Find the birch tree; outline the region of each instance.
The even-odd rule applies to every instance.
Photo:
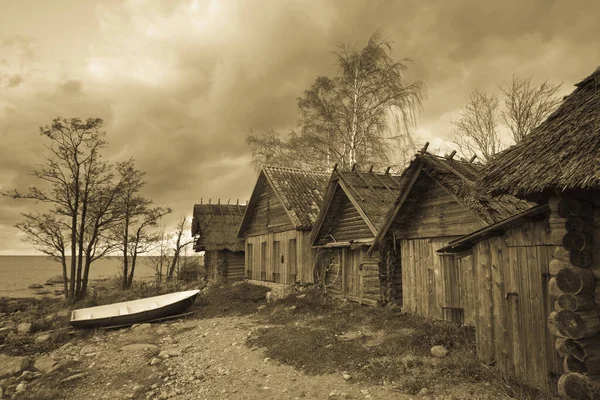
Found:
[[[396,60],[391,57],[392,43],[377,32],[370,37],[366,46],[359,50],[348,44],[338,44],[338,51],[333,53],[339,70],[335,77],[319,76],[297,101],[300,116],[299,131],[291,134],[285,145],[276,147],[289,157],[287,162],[299,163],[310,168],[323,170],[336,163],[345,169],[355,163],[381,165],[388,164],[391,146],[408,141],[397,141],[398,136],[410,137],[410,128],[414,125],[425,91],[425,84],[420,81],[408,83],[405,76],[409,59]],[[273,141],[266,140],[262,142],[252,141],[253,144],[263,144],[265,150]],[[271,160],[276,162],[282,159],[274,151]],[[393,130],[399,134],[393,135],[387,134]]]

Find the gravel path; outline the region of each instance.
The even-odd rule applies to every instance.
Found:
[[[68,359],[71,363],[69,376],[74,378],[61,384],[67,399],[232,399],[395,399],[402,400],[411,398],[383,387],[354,383],[341,374],[330,374],[314,376],[304,374],[291,367],[266,358],[260,349],[246,347],[245,341],[259,325],[250,317],[226,317],[207,319],[192,319],[176,322],[151,325],[145,324],[133,328],[110,332],[99,332],[90,340],[74,345],[69,345],[53,353],[54,359]]]

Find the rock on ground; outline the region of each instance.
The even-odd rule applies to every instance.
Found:
[[[25,370],[29,366],[30,362],[27,357],[15,356],[11,356],[0,354],[0,378],[8,377],[19,373]]]
[[[46,374],[52,372],[57,369],[58,369],[59,365],[59,363],[50,356],[45,355],[47,356],[42,356],[35,360],[34,364],[34,368],[39,371]]]
[[[17,332],[20,334],[26,334],[30,332],[32,327],[32,325],[31,323],[23,322],[24,323],[20,323],[17,328]]]
[[[435,346],[430,349],[432,356],[440,358],[444,358],[447,355],[448,351],[444,346]]]

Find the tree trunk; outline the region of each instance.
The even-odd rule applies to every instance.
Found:
[[[562,309],[574,311],[586,310],[590,310],[594,308],[595,304],[594,296],[590,294],[582,295],[576,295],[569,293],[563,293],[558,299],[559,304]]]
[[[592,273],[589,269],[575,268],[563,268],[556,273],[556,280],[557,286],[563,293],[582,294],[593,293],[595,288],[595,280]]]
[[[570,400],[589,400],[593,398],[593,392],[592,385],[589,378],[579,373],[568,373],[563,375],[559,378],[558,385],[558,391],[560,395]]]
[[[570,197],[562,198],[558,204],[556,212],[559,216],[564,218],[568,218],[572,216],[577,216],[588,217],[592,215],[592,204],[586,201],[577,199]]]
[[[564,248],[573,251],[587,251],[591,250],[592,246],[592,236],[588,233],[584,232],[570,231],[563,236],[562,243]]]
[[[585,268],[590,267],[593,261],[592,258],[592,253],[588,251],[581,251],[573,250],[569,252],[569,260],[571,265],[581,268]]]
[[[574,217],[569,217],[565,223],[565,227],[567,231],[590,232],[592,231],[592,222],[590,218],[586,218],[578,217],[572,216]]]
[[[600,320],[595,310],[575,312],[568,310],[561,310],[555,314],[555,325],[558,331],[568,338],[575,339],[579,339],[591,337],[600,332]]]

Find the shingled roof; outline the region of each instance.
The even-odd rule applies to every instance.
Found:
[[[398,191],[400,187],[400,178],[387,173],[361,172],[355,169],[351,171],[344,171],[336,170],[332,173],[326,194],[323,202],[323,206],[320,211],[311,234],[311,241],[314,243],[317,238],[329,209],[329,204],[334,198],[337,188],[340,187],[365,221],[367,225],[374,235],[378,232],[384,221],[387,213],[397,197]]]
[[[246,205],[214,204],[195,204],[192,222],[192,236],[198,236],[195,243],[194,248],[197,251],[227,250],[234,251],[244,251],[244,241],[237,238],[237,232],[246,209]]]
[[[531,208],[535,204],[507,195],[495,197],[480,194],[476,184],[483,168],[482,164],[433,155],[423,150],[417,154],[402,174],[399,194],[394,202],[377,234],[375,243],[379,242],[385,235],[400,211],[408,194],[420,173],[424,173],[445,189],[464,207],[468,209],[485,224],[492,224],[503,220],[515,214]]]
[[[592,74],[576,85],[576,89],[567,97],[559,108],[522,141],[494,157],[486,167],[480,181],[480,187],[483,193],[496,195],[509,194],[523,198],[536,199],[538,195],[553,189],[566,190],[575,189],[596,190],[600,189],[600,66]]]
[[[319,172],[272,166],[263,166],[248,205],[248,210],[245,214],[237,236],[241,236],[251,216],[251,211],[258,200],[260,181],[264,180],[269,184],[282,204],[293,225],[297,229],[311,229],[317,217],[327,186],[330,174],[326,172]]]

